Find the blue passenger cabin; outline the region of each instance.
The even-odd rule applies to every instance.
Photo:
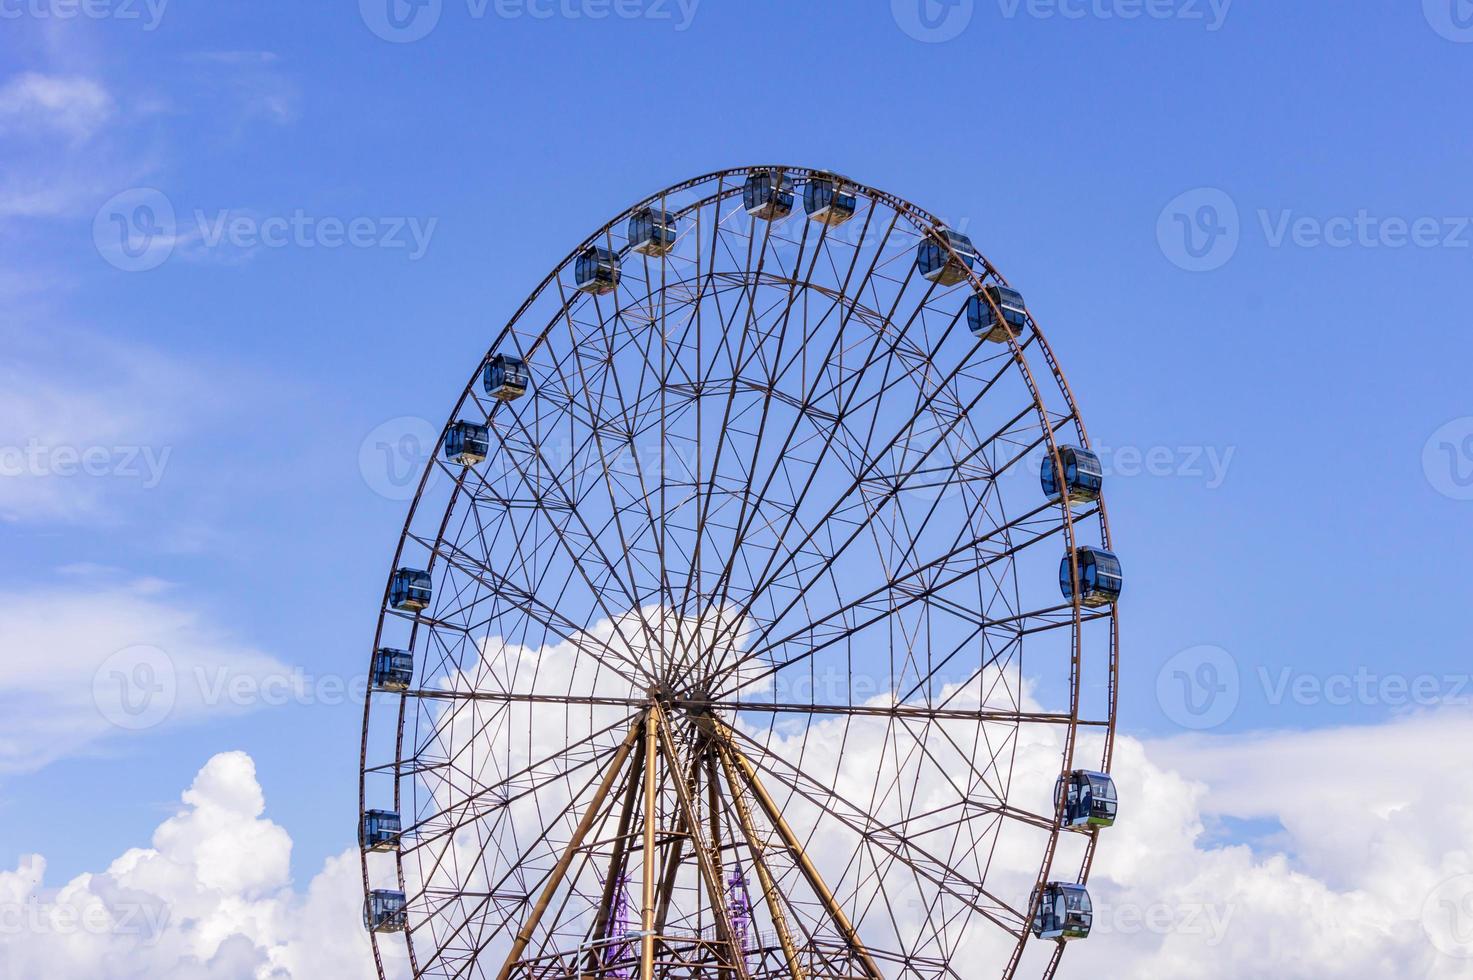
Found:
[[[857,195],[854,188],[836,174],[818,172],[811,175],[804,188],[804,206],[809,218],[831,227],[840,225],[854,216],[857,208]]]
[[[1123,577],[1120,562],[1113,553],[1089,545],[1076,549],[1080,590],[1079,600],[1083,606],[1096,607],[1114,604],[1120,596],[1123,588]],[[1060,571],[1061,590],[1065,598],[1071,601],[1075,598],[1070,556],[1066,555],[1061,562]]]
[[[1033,926],[1034,935],[1039,939],[1065,941],[1087,938],[1091,932],[1093,916],[1092,902],[1085,887],[1077,884],[1053,882],[1044,886],[1035,911]]]
[[[953,285],[966,281],[969,273],[981,257],[968,236],[951,229],[937,227],[917,248],[917,265],[925,279],[939,285]]]
[[[594,295],[604,295],[614,291],[620,279],[620,267],[618,257],[610,250],[601,246],[592,245],[585,248],[578,256],[575,262],[575,282],[578,289]]]
[[[677,220],[675,215],[660,209],[645,206],[632,214],[627,225],[627,236],[634,251],[652,257],[664,256],[675,247],[677,236]]]
[[[402,692],[408,690],[412,683],[414,670],[413,656],[409,651],[390,647],[380,647],[375,652],[371,680],[372,690],[388,692]]]
[[[1025,331],[1028,321],[1026,308],[1021,294],[1008,286],[989,285],[984,288],[984,295],[975,294],[968,300],[967,311],[968,324],[971,332],[981,340],[1004,344],[1009,337],[1017,338]]]
[[[1056,806],[1062,807],[1062,829],[1075,829],[1091,827],[1109,828],[1115,824],[1118,812],[1118,799],[1115,785],[1110,775],[1084,770],[1077,770],[1060,777],[1056,789]]]
[[[363,816],[360,831],[360,845],[364,850],[381,852],[398,850],[402,830],[400,816],[396,812],[384,810],[369,810]]]
[[[472,466],[485,460],[489,451],[489,427],[484,424],[461,420],[456,422],[446,431],[443,442],[444,455],[447,461],[465,466]]]
[[[1052,454],[1045,454],[1041,471],[1041,483],[1046,499],[1056,502],[1065,497],[1070,504],[1094,502],[1101,497],[1103,482],[1103,468],[1099,455],[1078,446],[1064,445],[1058,447],[1058,455],[1063,468],[1061,480]]]
[[[431,577],[427,571],[409,568],[400,568],[395,571],[391,581],[390,596],[390,605],[395,609],[403,611],[421,611],[429,606],[432,595],[432,586]]]
[[[375,933],[389,933],[403,931],[407,925],[406,899],[402,891],[376,889],[371,891],[366,900],[364,918],[366,928]]]
[[[530,376],[525,362],[517,358],[498,354],[487,361],[483,369],[483,390],[490,396],[502,401],[511,401],[521,397],[527,392],[530,382]]]
[[[792,211],[795,196],[791,179],[782,171],[756,171],[749,175],[743,187],[743,202],[746,212],[753,217],[770,221],[787,217]]]

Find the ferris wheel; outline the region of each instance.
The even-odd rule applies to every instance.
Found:
[[[1111,550],[1100,463],[1054,355],[1023,299],[959,228],[904,200],[828,171],[764,165],[712,173],[661,190],[599,228],[543,280],[492,342],[455,406],[411,507],[384,593],[364,722],[360,805],[366,919],[382,977],[390,943],[415,977],[591,980],[1049,977],[1093,920],[1086,886],[1100,833],[1115,822],[1118,802],[1110,772],[1117,696],[1119,563]]]

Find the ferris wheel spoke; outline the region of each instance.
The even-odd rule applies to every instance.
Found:
[[[900,439],[908,437],[922,411],[928,411],[936,390],[943,388],[955,378],[959,368],[954,369],[923,398],[916,414],[877,451],[871,454],[870,459],[820,520],[803,536],[798,545],[788,551],[789,557],[773,568],[776,552],[770,557],[753,590],[753,594],[760,594],[772,585],[778,575],[785,571],[794,556],[812,540],[819,527],[823,527],[839,510],[842,503],[861,486],[874,468],[896,445]],[[898,496],[905,482],[937,448],[942,445],[966,414],[965,410],[947,422],[946,429],[907,473],[886,492],[887,499]],[[852,531],[829,560],[834,561],[862,534],[868,521],[864,521]],[[987,385],[983,386],[966,407],[967,412],[979,402],[1004,375],[1008,371],[1005,366]],[[818,472],[816,463],[798,499],[806,494]],[[779,537],[784,537],[796,518],[796,509],[789,517]],[[832,443],[837,426],[830,433],[820,457],[825,456]],[[781,615],[774,617],[774,621],[779,621],[796,603],[795,599]],[[950,332],[949,327],[937,344],[943,343]]]
[[[843,416],[851,410],[850,405],[859,386],[855,383],[843,405],[839,406],[825,437],[825,441],[802,489],[794,494],[794,500],[801,500],[816,478],[822,463],[835,437],[842,427]],[[792,440],[799,430],[803,415],[796,415],[781,445],[774,457],[774,462],[757,495],[759,501],[765,500],[774,482],[783,468],[783,464],[793,444]],[[858,303],[851,303],[848,310],[838,324],[833,340],[823,359],[823,363],[828,363],[841,343],[845,328],[858,308]],[[822,371],[816,371],[812,383],[800,404],[807,406],[815,403],[818,384],[823,378]],[[881,330],[875,330],[867,360],[873,357],[885,335]],[[914,318],[906,322],[893,341],[892,345],[901,342]],[[796,507],[790,512],[788,522],[777,536],[780,541],[791,526],[792,518],[796,513]],[[897,223],[893,220],[881,244],[881,250]],[[749,525],[741,530],[743,539],[751,529]],[[835,299],[834,308],[838,307],[842,294]],[[855,380],[862,375],[862,370],[851,376]],[[761,591],[764,586],[754,589],[754,594]],[[753,510],[753,520],[758,511]],[[897,295],[896,307],[900,301]],[[868,398],[861,405],[868,404]],[[877,250],[876,261],[880,254]]]
[[[788,334],[794,304],[802,289],[806,289],[824,244],[824,235],[821,234],[805,280],[790,287],[781,315],[781,323],[777,330],[777,345],[772,357],[774,364],[760,386],[763,394],[761,415],[753,438],[750,459],[743,472],[749,480],[755,474],[762,450],[778,379],[772,372],[781,361]],[[750,527],[749,514],[755,515],[761,507],[762,500],[753,503],[749,483],[747,492],[741,494],[739,511],[734,523],[735,529],[726,561],[711,590],[714,597],[710,604],[717,610],[723,609],[726,602],[731,572],[738,555],[742,553],[746,532]],[[720,458],[712,466],[711,479],[707,487],[707,501],[713,489]],[[723,421],[722,432],[730,426],[729,408],[728,418]],[[693,564],[692,574],[699,574],[699,568]],[[681,655],[688,657],[688,650]],[[756,346],[754,353],[762,349]]]
[[[790,792],[830,817],[843,827],[865,840],[866,846],[878,848],[939,890],[965,905],[1014,937],[1020,936],[1023,913],[988,891],[981,883],[972,881],[957,869],[927,852],[909,839],[904,829],[886,823],[815,778],[792,766],[789,762],[746,734],[726,726],[712,726],[716,730],[724,729],[723,737],[731,749],[740,752],[737,742],[749,747],[756,755],[751,764]]]
[[[763,665],[755,675],[739,675],[743,685],[750,685],[806,660],[821,650],[848,639],[855,634],[918,602],[929,601],[943,590],[976,574],[994,564],[1010,560],[1028,547],[1060,533],[1061,525],[1034,532],[1023,544],[1013,544],[978,562],[968,558],[965,568],[941,579],[953,561],[963,555],[972,555],[978,548],[1000,537],[1006,538],[1010,531],[1026,528],[1028,519],[1051,506],[1045,503],[1033,511],[892,578],[886,583],[830,612],[811,617],[807,625],[775,640],[765,635],[754,638],[753,645],[733,666],[738,669],[787,647],[802,637],[814,635],[818,629],[854,611],[877,609],[874,614],[854,625],[846,625],[833,635],[786,659]],[[910,582],[936,573],[937,580],[929,584],[910,587]],[[1000,620],[978,617],[983,626],[1009,622],[1011,617]],[[876,604],[884,596],[885,602]]]
[[[717,596],[715,603],[718,609],[724,605],[729,595],[733,571],[757,516],[761,512],[777,469],[776,464],[753,503],[750,489],[743,499],[742,508],[736,520],[736,530],[728,558],[718,577],[713,590]],[[773,358],[776,366],[772,374],[767,380],[763,415],[747,472],[750,477],[755,475],[772,400],[780,397],[779,381],[796,362],[799,355],[795,353],[786,366],[782,366],[782,343]],[[862,252],[856,246],[842,285],[832,297],[832,301],[819,317],[813,331],[804,330],[800,350],[806,350],[818,330],[843,303]],[[798,427],[799,417],[795,417],[793,426],[789,430],[774,460],[782,460]],[[804,413],[813,400],[811,388],[803,400],[791,399],[786,403]],[[839,343],[847,316],[839,324],[825,362]],[[866,213],[859,240],[861,246],[874,212],[870,208]],[[790,291],[790,301],[784,312],[784,336],[797,289]],[[900,217],[895,215],[881,242],[881,250]],[[805,290],[812,284],[812,266],[803,284]],[[822,373],[815,372],[815,387]],[[839,420],[835,418],[833,422],[836,426]],[[803,319],[807,320],[806,308]],[[820,248],[825,239],[821,237]],[[876,261],[880,253],[876,251]]]
[[[571,399],[573,387],[582,393],[591,423],[590,427],[599,456],[599,464],[605,479],[596,481],[607,490],[612,523],[617,533],[619,548],[628,577],[628,583],[623,590],[628,597],[633,610],[637,612],[640,606],[638,578],[634,570],[632,552],[620,515],[622,509],[615,497],[612,483],[608,477],[611,470],[604,446],[604,425],[600,424],[603,416],[593,403],[593,391],[582,363],[575,354],[572,359],[579,375],[579,384],[571,385],[559,367],[559,376],[565,392]],[[599,539],[582,519],[566,490],[562,493],[597,550],[601,559],[618,580],[617,573],[608,556],[597,543]],[[602,310],[595,295],[593,302],[595,314],[599,319],[599,331],[605,342],[611,363],[613,359],[612,341],[609,336],[609,327],[603,318]],[[659,650],[659,640],[643,615],[638,618],[649,651]],[[580,342],[571,317],[566,322],[571,350],[577,350]],[[606,375],[612,374],[617,380],[617,372],[605,371]],[[618,399],[620,409],[624,409],[622,397]],[[626,411],[623,419],[628,422]]]
[[[637,613],[641,603],[633,590],[634,583],[624,583],[617,573],[617,568],[599,542],[599,538],[581,517],[576,504],[557,477],[553,476],[553,482],[572,515],[582,528],[588,544],[597,554],[610,580],[618,583],[628,602],[629,608]],[[581,576],[616,633],[629,650],[637,649],[625,632],[621,623],[621,617],[606,603],[603,592],[573,549],[565,531],[556,536],[559,546],[578,569]],[[651,644],[658,644],[658,640],[649,630],[643,616],[638,616]],[[637,663],[638,669],[652,682],[656,681],[646,665]],[[520,464],[516,464],[525,481],[527,477]],[[658,649],[657,645],[651,645],[650,650]]]
[[[441,542],[435,551],[462,574],[476,579],[502,597],[512,599],[521,611],[565,642],[574,646],[581,655],[587,655],[634,687],[644,687],[655,680],[646,665],[606,644],[597,642],[589,635],[587,627],[578,625],[532,593],[520,587],[486,566],[477,563],[457,547]],[[622,669],[621,665],[633,668],[645,676],[642,682]],[[616,622],[615,617],[607,612],[607,606],[600,602],[610,620]],[[614,663],[607,660],[611,656],[618,658]]]
[[[1068,713],[1031,712],[984,708],[970,709],[934,707],[912,704],[878,705],[868,704],[780,703],[763,701],[676,699],[672,703],[688,711],[716,711],[724,714],[779,715],[795,714],[815,717],[844,716],[855,718],[887,718],[932,721],[990,722],[1016,724],[1068,725],[1073,721]],[[1080,724],[1103,724],[1084,720]]]
[[[706,525],[710,515],[710,501],[720,463],[728,441],[725,437],[739,389],[734,380],[729,387],[722,412],[722,420],[717,430],[716,451],[704,492],[699,495],[696,507],[693,553],[678,609],[688,609],[694,589],[698,589],[702,572],[702,549],[706,534]],[[760,277],[766,260],[771,228],[769,223],[764,229],[754,271],[752,254],[755,235],[748,236],[743,289],[748,299],[746,310],[751,314],[752,287],[747,284],[754,272]],[[737,353],[730,358],[732,378],[741,377],[743,358],[750,331],[742,329]],[[721,315],[718,295],[717,306],[718,322],[722,323],[720,347],[730,353],[731,321]],[[702,482],[703,461],[698,454],[696,462],[696,483]],[[697,434],[703,433],[700,408],[704,399],[697,399]],[[715,368],[716,358],[713,354],[706,381]],[[732,317],[742,310],[739,306],[733,309]],[[698,326],[697,337],[702,335]]]
[[[453,807],[443,807],[431,813],[418,815],[413,825],[404,831],[405,838],[415,841],[406,853],[427,846],[446,836],[451,836],[466,826],[483,818],[478,814],[466,819],[454,817],[455,810],[469,810],[488,798],[491,809],[500,812],[538,792],[550,783],[565,780],[574,773],[599,763],[613,752],[612,748],[597,749],[598,742],[616,731],[627,729],[639,712],[630,712],[617,717],[613,722],[572,741],[554,753],[542,757],[515,771],[507,773],[498,782],[470,791]],[[478,731],[467,743],[485,739],[484,733]],[[553,765],[560,761],[567,763],[562,769]],[[451,821],[441,827],[438,822],[444,818]],[[527,784],[519,790],[516,785],[519,781]],[[429,827],[437,828],[431,834],[424,831]]]

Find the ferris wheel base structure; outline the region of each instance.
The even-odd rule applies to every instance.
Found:
[[[1029,306],[965,233],[903,199],[826,170],[766,165],[709,173],[647,197],[600,227],[552,270],[473,363],[410,508],[383,593],[362,734],[359,830],[367,926],[380,976],[549,980],[1053,977],[1066,950],[1092,930],[1088,878],[1100,838],[1119,816],[1113,759],[1123,575],[1106,516],[1103,473],[1067,381]]]

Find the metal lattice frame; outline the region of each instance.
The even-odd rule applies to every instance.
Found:
[[[1078,768],[1110,769],[1117,695],[1118,629],[1115,610],[1060,601],[1056,564],[1078,544],[1111,544],[1104,506],[1047,503],[1027,462],[1089,440],[1057,361],[1035,323],[1003,345],[978,341],[967,330],[964,301],[1003,277],[984,258],[960,285],[936,286],[917,274],[914,252],[942,223],[915,205],[859,184],[857,213],[837,228],[806,219],[800,201],[784,221],[756,220],[741,207],[742,184],[753,170],[783,171],[801,187],[814,171],[767,166],[710,173],[648,197],[589,237],[537,287],[489,348],[527,360],[534,384],[526,397],[504,404],[481,394],[478,368],[449,417],[489,423],[492,453],[480,467],[431,462],[410,511],[394,562],[433,573],[434,603],[416,615],[384,608],[375,644],[413,649],[417,675],[408,693],[370,695],[364,723],[360,808],[393,806],[405,823],[397,853],[364,856],[364,888],[392,882],[408,896],[408,954],[415,977],[977,978],[979,949],[1003,976],[1055,973],[1064,944],[1029,944],[1032,894],[1046,880],[1087,880],[1097,837],[1059,831],[1052,776]],[[629,215],[651,205],[679,217],[679,242],[665,257],[636,254],[624,234]],[[573,261],[589,245],[621,257],[618,288],[597,296],[573,288]],[[1044,745],[1058,769],[1016,782],[1014,765]],[[632,905],[639,925],[619,936],[617,919]]]

